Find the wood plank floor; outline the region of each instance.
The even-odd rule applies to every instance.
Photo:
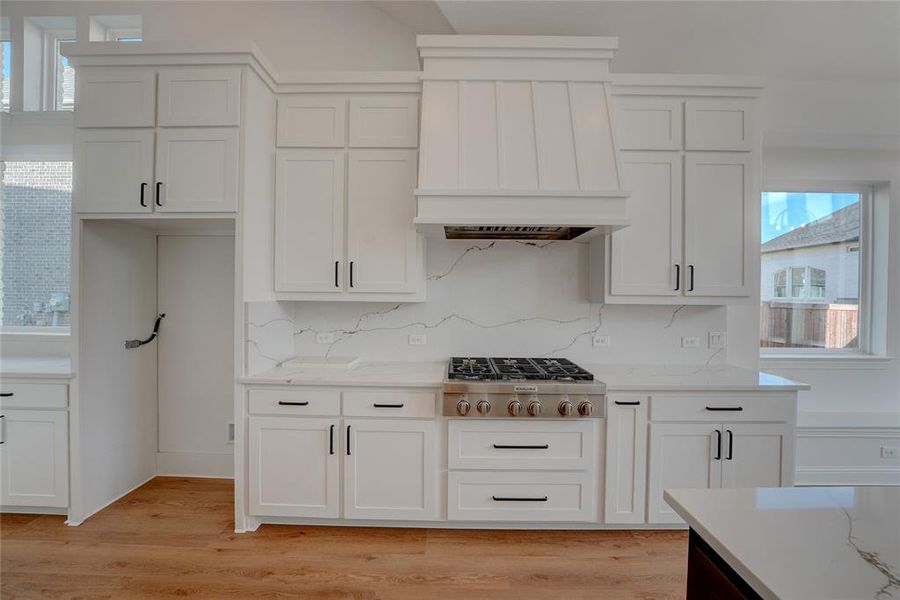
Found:
[[[155,479],[77,527],[64,527],[63,517],[3,514],[0,518],[0,596],[4,598],[224,598],[483,599],[672,599],[684,597],[687,548],[687,532],[641,532],[479,531],[285,526],[263,525],[256,533],[233,533],[232,481],[160,477]]]

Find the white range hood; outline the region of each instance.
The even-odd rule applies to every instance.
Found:
[[[622,189],[621,163],[612,128],[609,95],[609,62],[618,44],[617,38],[524,36],[428,35],[416,37],[423,68],[422,116],[416,227],[452,238],[479,239],[571,239],[605,233],[627,226],[626,207],[628,193]]]

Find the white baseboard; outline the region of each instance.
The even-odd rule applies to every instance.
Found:
[[[233,478],[234,470],[234,459],[232,454],[183,453],[157,452],[157,474],[161,476],[173,476],[219,478]]]
[[[885,447],[900,448],[900,427],[800,427],[797,432],[797,466],[795,478],[796,485],[900,485],[900,458],[882,458],[881,449]]]

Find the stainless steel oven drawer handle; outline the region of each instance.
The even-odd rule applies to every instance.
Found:
[[[522,445],[506,444],[493,444],[493,448],[498,449],[549,449],[549,444]]]
[[[492,500],[496,502],[548,502],[548,496],[536,497],[510,497],[492,496]]]

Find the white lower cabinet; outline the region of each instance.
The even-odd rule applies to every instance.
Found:
[[[345,518],[408,520],[432,520],[436,518],[435,486],[435,422],[422,420],[348,419],[344,421],[346,440],[344,463],[344,514]]]
[[[721,486],[731,488],[776,487],[793,485],[793,450],[790,425],[775,423],[766,424],[726,424],[724,432]]]
[[[595,520],[595,477],[593,471],[500,471],[449,471],[448,476],[448,519],[470,521],[503,521],[574,522]]]
[[[647,460],[648,398],[640,395],[613,395],[607,398],[606,477],[604,515],[606,523],[645,523]]]
[[[68,506],[68,433],[67,415],[66,411],[36,410],[4,410],[0,419],[0,502],[3,507],[38,507],[63,508]]]

